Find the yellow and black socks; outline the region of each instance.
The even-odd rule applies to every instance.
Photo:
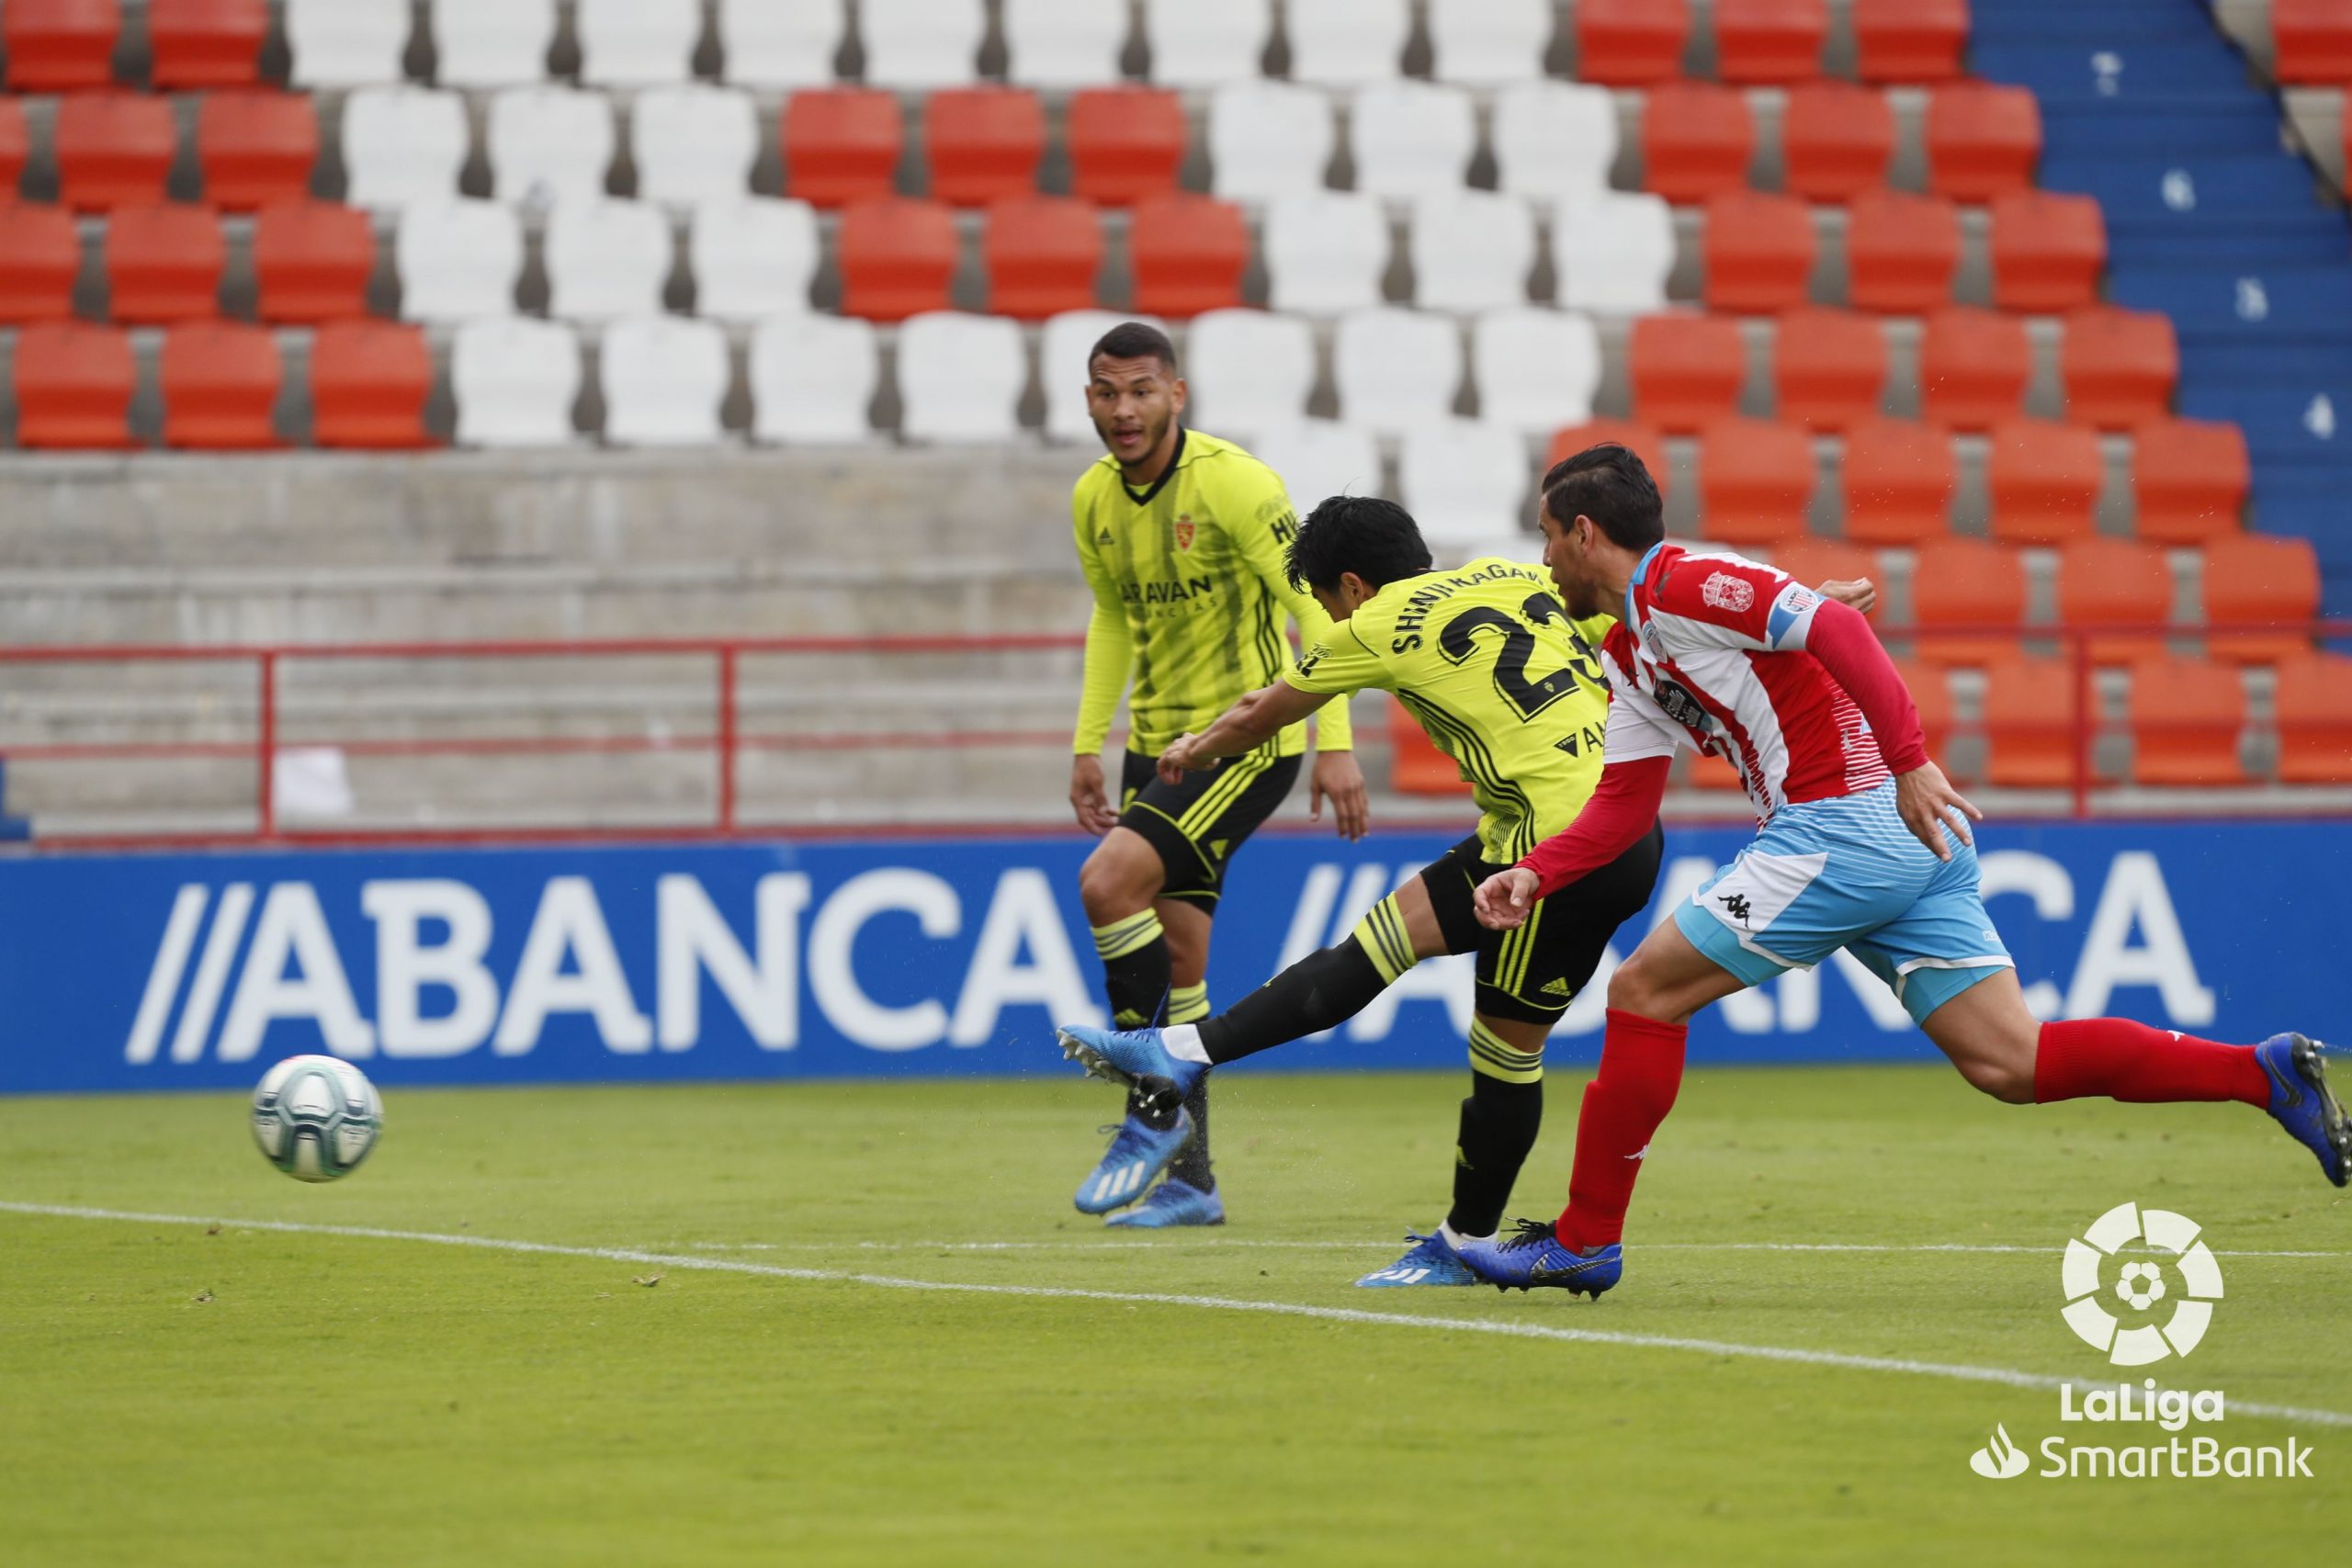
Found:
[[[1170,956],[1161,922],[1155,910],[1147,908],[1139,913],[1092,929],[1097,950],[1103,964],[1113,1027],[1123,1031],[1154,1026],[1161,1022],[1170,984]]]
[[[1207,1074],[1198,1077],[1182,1103],[1193,1121],[1193,1134],[1170,1165],[1170,1175],[1206,1193],[1216,1187],[1209,1158]],[[1174,987],[1170,990],[1166,1021],[1170,1024],[1196,1023],[1209,1017],[1210,1006],[1206,983]]]
[[[1221,1015],[1200,1024],[1200,1043],[1212,1064],[1230,1061],[1333,1027],[1358,1013],[1416,961],[1393,895],[1370,910],[1346,941],[1306,956]]]
[[[1474,1020],[1471,1033],[1472,1095],[1461,1102],[1453,1201],[1445,1224],[1461,1237],[1484,1237],[1496,1233],[1518,1175],[1539,1134],[1543,1112],[1542,1051],[1521,1052],[1509,1045],[1479,1021]]]

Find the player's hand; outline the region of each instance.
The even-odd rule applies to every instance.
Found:
[[[1117,815],[1110,808],[1105,792],[1103,770],[1100,758],[1089,755],[1074,757],[1069,797],[1079,824],[1083,830],[1099,837],[1106,833],[1117,824]]]
[[[1878,592],[1873,580],[1865,578],[1857,580],[1840,580],[1823,582],[1818,591],[1823,597],[1845,604],[1860,614],[1867,615],[1876,606]]]
[[[1489,876],[1474,892],[1474,909],[1480,923],[1494,931],[1510,931],[1522,925],[1536,898],[1541,881],[1535,872],[1515,865]]]
[[[1164,750],[1157,763],[1158,775],[1161,781],[1172,786],[1181,784],[1186,771],[1211,771],[1221,765],[1222,758],[1199,756],[1197,749],[1198,736],[1188,734],[1180,737]]]
[[[1333,805],[1338,833],[1351,842],[1363,838],[1369,826],[1368,792],[1359,765],[1351,751],[1317,752],[1311,777],[1310,818],[1319,822],[1326,795]]]
[[[1982,821],[1984,814],[1953,788],[1937,765],[1931,762],[1897,776],[1897,810],[1905,824],[1940,860],[1950,862],[1952,852],[1944,836],[1947,824],[1963,843],[1973,844],[1969,820]]]

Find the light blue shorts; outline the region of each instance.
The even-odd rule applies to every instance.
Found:
[[[1947,832],[1955,852],[1950,862],[1939,861],[1906,829],[1895,810],[1895,787],[1891,782],[1868,794],[1785,807],[1735,862],[1695,892],[1676,912],[1677,926],[1705,956],[1749,986],[1758,986],[1790,969],[1812,967],[1843,946],[1890,986],[1915,1021],[2013,962],[1983,906],[1975,852]]]

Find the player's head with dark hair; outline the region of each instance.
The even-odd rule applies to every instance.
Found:
[[[1131,483],[1147,483],[1158,478],[1172,457],[1186,393],[1173,345],[1164,331],[1145,321],[1129,321],[1114,327],[1098,340],[1089,354],[1087,394],[1090,416],[1105,445]]]
[[[1579,452],[1553,466],[1543,479],[1540,521],[1545,542],[1544,560],[1571,614],[1581,618],[1609,610],[1633,563],[1665,536],[1658,488],[1640,457],[1624,446],[1605,442]]]
[[[1429,572],[1433,559],[1413,517],[1401,506],[1379,497],[1337,495],[1319,503],[1298,526],[1287,554],[1286,571],[1292,585],[1310,591],[1335,620],[1345,620],[1352,610],[1388,583]]]

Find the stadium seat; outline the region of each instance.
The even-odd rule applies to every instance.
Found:
[[[2160,547],[2110,537],[2086,536],[2071,539],[2060,552],[2058,583],[2061,621],[2071,627],[2088,628],[2120,626],[2159,626],[2172,620],[2174,582],[2165,553]],[[2163,636],[2145,631],[2089,638],[2090,656],[2101,665],[2127,662],[2162,653]]]
[[[2276,622],[2306,624],[2320,613],[2322,581],[2317,556],[2310,540],[2234,534],[2213,537],[2203,544],[2201,594],[2205,620],[2217,625]],[[2311,650],[2308,634],[2292,632],[2278,635],[2211,636],[2206,642],[2211,658],[2233,662],[2269,663],[2303,656]]]
[[[859,0],[859,29],[865,51],[865,82],[896,89],[936,89],[972,83],[978,77],[977,56],[988,28],[984,0]]]
[[[570,329],[555,322],[512,317],[467,321],[456,332],[451,353],[451,379],[457,412],[456,435],[459,445],[492,448],[562,446],[576,441],[572,412],[582,381],[578,345]]]
[[[1660,310],[1666,306],[1666,287],[1676,260],[1677,247],[1671,210],[1664,199],[1653,195],[1611,192],[1560,204],[1554,218],[1552,243],[1561,305],[1602,313],[1630,313]]]
[[[1039,379],[1046,404],[1045,433],[1048,440],[1062,443],[1093,443],[1098,440],[1083,389],[1091,380],[1087,367],[1093,345],[1111,329],[1136,318],[1130,314],[1093,309],[1065,311],[1045,321],[1040,336]]]
[[[492,87],[537,84],[548,78],[548,59],[557,30],[557,0],[431,0],[430,10],[436,61],[435,80],[440,86]]]
[[[834,445],[865,442],[873,438],[869,412],[879,381],[879,344],[875,328],[865,321],[817,313],[801,313],[767,319],[754,328],[748,357],[748,371],[753,404],[753,433],[759,440],[771,443]]]
[[[2160,312],[2130,310],[2094,305],[2070,311],[2065,320],[2060,357],[2069,421],[2102,429],[2124,428],[2165,417],[2179,372],[2178,348],[2170,319]]]
[[[1240,305],[1242,278],[1250,253],[1250,231],[1238,208],[1230,203],[1179,193],[1137,202],[1133,210],[1129,236],[1136,310],[1148,314],[1179,319]]]
[[[130,324],[157,324],[218,316],[218,292],[226,265],[226,249],[219,220],[209,209],[191,204],[171,203],[118,209],[108,220],[103,246],[111,320]]]
[[[433,445],[424,417],[435,378],[431,350],[421,329],[374,319],[330,321],[313,334],[310,355],[309,388],[314,445],[330,448],[406,450]]]
[[[1024,85],[1059,89],[1084,88],[1120,78],[1119,60],[1131,22],[1125,7],[1102,6],[1098,0],[1003,0],[1001,22],[1008,56],[1007,79]]]
[[[898,321],[924,311],[950,310],[950,287],[959,261],[960,244],[951,209],[935,202],[895,198],[854,204],[843,213],[837,247],[843,287],[842,310],[877,321]]]
[[[2020,189],[2000,195],[1993,200],[1991,248],[1995,306],[2009,311],[2055,312],[2094,303],[2106,260],[2107,236],[2099,205],[2093,197]]]
[[[1435,747],[1412,714],[1399,703],[1389,707],[1388,728],[1391,749],[1390,788],[1399,794],[1420,796],[1468,796],[1471,787],[1463,776],[1457,764]]]
[[[367,290],[377,263],[373,228],[365,211],[334,204],[294,200],[265,207],[255,214],[252,238],[252,261],[257,287],[256,315],[266,322],[309,323],[368,315]]]
[[[394,242],[394,256],[401,287],[401,317],[412,321],[445,322],[511,315],[525,257],[521,227],[513,210],[492,202],[456,197],[410,205],[401,214]]]
[[[2078,762],[2080,704],[2076,671],[2067,660],[2009,657],[1962,661],[1985,663],[1985,686],[1982,707],[1987,747],[1986,782],[2003,787],[2048,789],[2072,784]]]
[[[804,202],[741,195],[699,204],[688,222],[687,254],[695,287],[695,314],[732,321],[748,321],[808,309],[810,287],[820,265],[821,242],[814,211]]]
[[[1527,299],[1527,285],[1537,256],[1536,231],[1528,202],[1491,191],[1460,188],[1420,197],[1412,206],[1409,249],[1416,302],[1424,308],[1467,313],[1519,304]]]
[[[900,325],[898,341],[898,379],[902,401],[901,435],[915,442],[1002,443],[1019,435],[1017,410],[1029,376],[1020,328],[1007,318],[944,311],[916,315]]]
[[[1429,0],[1427,22],[1433,56],[1432,73],[1437,80],[1466,85],[1493,86],[1532,81],[1543,76],[1544,53],[1555,25],[1549,0]]]
[[[603,432],[607,443],[630,446],[708,446],[725,440],[719,416],[730,379],[725,332],[714,322],[670,315],[650,315],[616,320],[600,337],[600,379],[605,408]]]
[[[1330,101],[1318,90],[1282,83],[1250,80],[1218,86],[1210,99],[1205,134],[1212,165],[1212,189],[1221,197],[1260,200],[1326,188],[1325,172],[1336,145]]]
[[[1261,219],[1260,254],[1268,276],[1270,306],[1281,310],[1329,313],[1374,305],[1382,299],[1381,279],[1389,261],[1390,231],[1385,210],[1377,198],[1358,193],[1319,190],[1273,198],[1267,203]]]
[[[443,199],[457,195],[459,172],[468,155],[469,141],[463,101],[458,94],[402,85],[363,88],[353,92],[345,101],[342,130],[342,152],[347,176],[346,200],[356,207],[398,209],[413,202]]]
[[[1035,321],[1091,307],[1096,300],[1096,281],[1103,255],[1103,241],[1095,210],[1084,203],[1067,197],[1037,196],[998,205],[989,211],[984,253],[989,281],[989,310],[996,314]]]
[[[602,86],[648,86],[685,84],[694,76],[693,59],[702,32],[703,7],[699,0],[574,0],[574,24],[581,54],[581,81]],[[878,9],[878,0],[865,0],[862,13],[871,18]],[[869,31],[869,79],[875,55]],[[785,11],[801,7],[778,6]]]
[[[119,329],[77,321],[45,321],[24,326],[17,333],[12,367],[17,420],[17,446],[29,449],[126,449],[133,445],[127,421],[136,378],[129,336]]]
[[[1921,545],[1949,536],[1951,505],[1956,486],[1956,468],[1948,435],[1939,426],[1875,418],[1854,423],[1847,430],[1842,470],[1845,508],[1843,533],[1849,541],[1883,545]]]
[[[1717,52],[1717,75],[1726,83],[1747,85],[1783,85],[1806,82],[1819,75],[1822,47],[1827,34],[1828,19],[1826,0],[1715,0],[1713,17]]]
[[[72,291],[81,265],[81,249],[74,219],[67,209],[53,205],[0,204],[0,322],[13,324],[72,319],[74,312]]]
[[[1493,547],[1498,542],[1515,538],[1524,542],[1519,555],[1531,544],[1525,504],[1532,487],[1521,438],[1516,432],[1499,425],[1475,421],[1447,419],[1419,423],[1405,433],[1399,453],[1398,498],[1442,558],[1448,546]]]
[[[1806,533],[1808,506],[1816,484],[1816,470],[1810,437],[1801,425],[1770,421],[1732,418],[1714,422],[1704,430],[1700,457],[1701,532],[1708,539],[1759,545],[1800,536]]]
[[[1856,309],[1883,312],[1922,313],[1950,302],[1962,249],[1961,226],[1956,208],[1940,199],[1888,190],[1861,192],[1849,205],[1847,232],[1848,302]]]
[[[835,61],[848,28],[848,8],[828,5],[784,6],[770,0],[718,0],[717,23],[725,58],[724,79],[736,85],[786,91],[828,85],[835,80]]]
[[[1363,88],[1353,96],[1351,138],[1358,192],[1401,199],[1463,189],[1477,143],[1476,114],[1469,94],[1464,89],[1410,80],[1396,80]]]
[[[59,198],[67,206],[84,211],[164,201],[165,181],[177,147],[171,103],[164,97],[132,93],[96,91],[68,94],[60,99],[55,113],[53,138],[59,181]]]
[[[1537,306],[1512,306],[1484,312],[1474,321],[1471,333],[1471,359],[1482,418],[1535,435],[1589,421],[1604,367],[1599,337],[1591,319],[1578,313]]]
[[[922,112],[922,135],[933,198],[958,206],[978,206],[1034,192],[1046,140],[1044,109],[1036,95],[1025,89],[985,86],[936,90],[926,96]]]
[[[1970,307],[1948,307],[1928,315],[1922,336],[1918,374],[1925,418],[1964,429],[1983,429],[2019,415],[2030,373],[2030,347],[2023,322],[2013,318]]]
[[[1072,192],[1080,198],[1104,205],[1125,206],[1175,190],[1189,136],[1182,98],[1173,92],[1138,86],[1082,88],[1071,95],[1067,109],[1065,137],[1072,172]]]
[[[1143,30],[1150,61],[1149,74],[1155,85],[1197,88],[1257,79],[1272,23],[1268,0],[1143,0]]]
[[[1787,190],[1813,201],[1843,202],[1885,186],[1894,148],[1895,128],[1893,108],[1883,92],[1827,79],[1790,87],[1781,131]]]
[[[1851,24],[1858,53],[1857,73],[1862,81],[1873,84],[1944,82],[1962,74],[1962,55],[1969,36],[1971,20],[1968,0],[1853,0]]]
[[[631,137],[639,199],[682,208],[742,197],[752,190],[752,174],[760,151],[757,108],[749,94],[696,82],[649,88],[635,95],[631,117]]]
[[[1679,312],[1645,316],[1633,322],[1628,352],[1634,417],[1671,433],[1694,431],[1734,413],[1745,376],[1745,352],[1736,323],[1725,318]]]
[[[561,203],[551,211],[544,230],[542,252],[549,286],[549,315],[576,321],[608,321],[661,313],[664,287],[674,262],[672,228],[660,209],[650,203],[613,198]]]
[[[2293,784],[2338,784],[2352,782],[2352,658],[2332,655],[2307,655],[2281,664],[2278,669],[2275,705],[2279,753],[2278,773],[2280,782]]]
[[[197,148],[209,205],[245,212],[274,202],[302,199],[308,193],[320,142],[314,103],[308,95],[262,92],[217,92],[205,95],[198,105]]]
[[[1290,79],[1344,87],[1390,80],[1399,75],[1400,61],[1411,29],[1412,7],[1408,0],[1285,0],[1284,27],[1290,51]]]
[[[151,61],[150,80],[157,91],[248,86],[260,82],[260,51],[268,29],[268,9],[264,0],[147,0],[147,28]]]
[[[2339,86],[2352,85],[2352,15],[2339,0],[2270,0],[2269,16],[2275,51],[2275,73],[2279,82]]]
[[[30,158],[30,136],[21,99],[0,96],[0,202],[13,201],[17,195],[23,173]]]
[[[496,198],[504,203],[544,209],[560,202],[592,200],[604,196],[616,142],[610,100],[604,95],[553,84],[502,89],[492,97],[487,116],[486,148]]]
[[[1747,189],[1757,135],[1747,98],[1738,89],[1697,80],[1664,83],[1648,91],[1641,126],[1645,187],[1675,202],[1697,202],[1725,192]]]
[[[1918,547],[1911,588],[1914,621],[1921,629],[1916,651],[1919,657],[1948,663],[1984,664],[2008,647],[2006,637],[1965,635],[1954,631],[1936,636],[1936,629],[1961,626],[2009,627],[2021,624],[2026,607],[2026,580],[2017,552],[1982,539],[1949,537],[1925,539]]]
[[[2126,708],[2133,741],[2132,779],[2141,785],[2206,786],[2239,784],[2248,781],[2239,753],[2239,739],[2247,721],[2246,696],[2237,668],[2188,659],[2154,656],[2133,663]]]
[[[1792,309],[1805,301],[1815,259],[1815,239],[1810,208],[1802,198],[1742,190],[1715,197],[1706,202],[1703,244],[1704,299],[1710,310],[1738,313],[1769,313]]]
[[[1606,193],[1620,140],[1614,101],[1605,88],[1546,79],[1514,83],[1498,90],[1492,98],[1491,141],[1503,192],[1554,200],[1597,198]]]
[[[2029,88],[1966,80],[1939,85],[1931,93],[1925,124],[1930,191],[1960,201],[1983,202],[2005,192],[2030,186],[2041,147],[2041,127],[2037,99]]]
[[[892,92],[846,87],[794,92],[786,97],[780,116],[787,195],[820,208],[839,207],[855,201],[890,197],[902,148],[903,128],[899,99]]]
[[[2055,545],[2087,537],[2094,532],[2096,504],[2105,478],[2098,434],[2082,427],[2039,420],[2009,419],[1991,428],[1987,480],[1991,500],[1991,534],[1996,539],[2020,544]]]
[[[2134,433],[2135,532],[2140,538],[2156,543],[2199,545],[2240,532],[2251,476],[2245,434],[2233,423],[2165,419],[2143,423]]]
[[[272,422],[284,368],[274,334],[265,327],[217,321],[179,324],[165,334],[160,356],[160,380],[164,408],[163,442],[166,447],[204,450],[267,449],[280,445]]]
[[[1544,462],[1546,468],[1589,448],[1602,445],[1621,445],[1643,459],[1662,496],[1668,491],[1670,477],[1663,433],[1655,426],[1635,422],[1597,418],[1555,431],[1549,442]]]
[[[1680,76],[1683,53],[1690,28],[1688,0],[1578,0],[1572,16],[1577,43],[1577,74],[1581,80],[1613,86],[1656,84]]]
[[[346,0],[284,0],[284,25],[290,53],[290,80],[297,88],[343,88],[398,83],[402,77],[402,55],[411,33],[412,13],[407,6],[353,6]]]
[[[1857,545],[1801,534],[1772,543],[1770,551],[1771,564],[1804,585],[1817,588],[1829,581],[1870,579],[1883,584],[1884,576],[1873,551]]]
[[[1257,310],[1232,309],[1204,312],[1193,321],[1185,346],[1185,367],[1193,419],[1228,435],[1245,435],[1264,429],[1291,427],[1303,420],[1317,373],[1314,335],[1306,321]]]
[[[1351,425],[1329,421],[1310,420],[1258,433],[1250,449],[1282,479],[1298,517],[1305,518],[1323,499],[1340,494],[1364,496],[1383,493],[1383,474],[1378,445],[1372,433]]]
[[[1332,349],[1332,371],[1342,419],[1384,435],[1401,435],[1419,424],[1451,419],[1463,369],[1463,346],[1459,329],[1450,317],[1390,307],[1353,310],[1338,321]]]
[[[1776,415],[1781,419],[1817,429],[1841,430],[1879,417],[1888,372],[1888,352],[1879,323],[1872,318],[1849,311],[1808,308],[1790,310],[1777,322],[1773,349]]]
[[[7,89],[16,93],[48,93],[107,87],[113,81],[111,60],[122,25],[120,0],[11,0],[0,12],[0,43],[6,43]]]

